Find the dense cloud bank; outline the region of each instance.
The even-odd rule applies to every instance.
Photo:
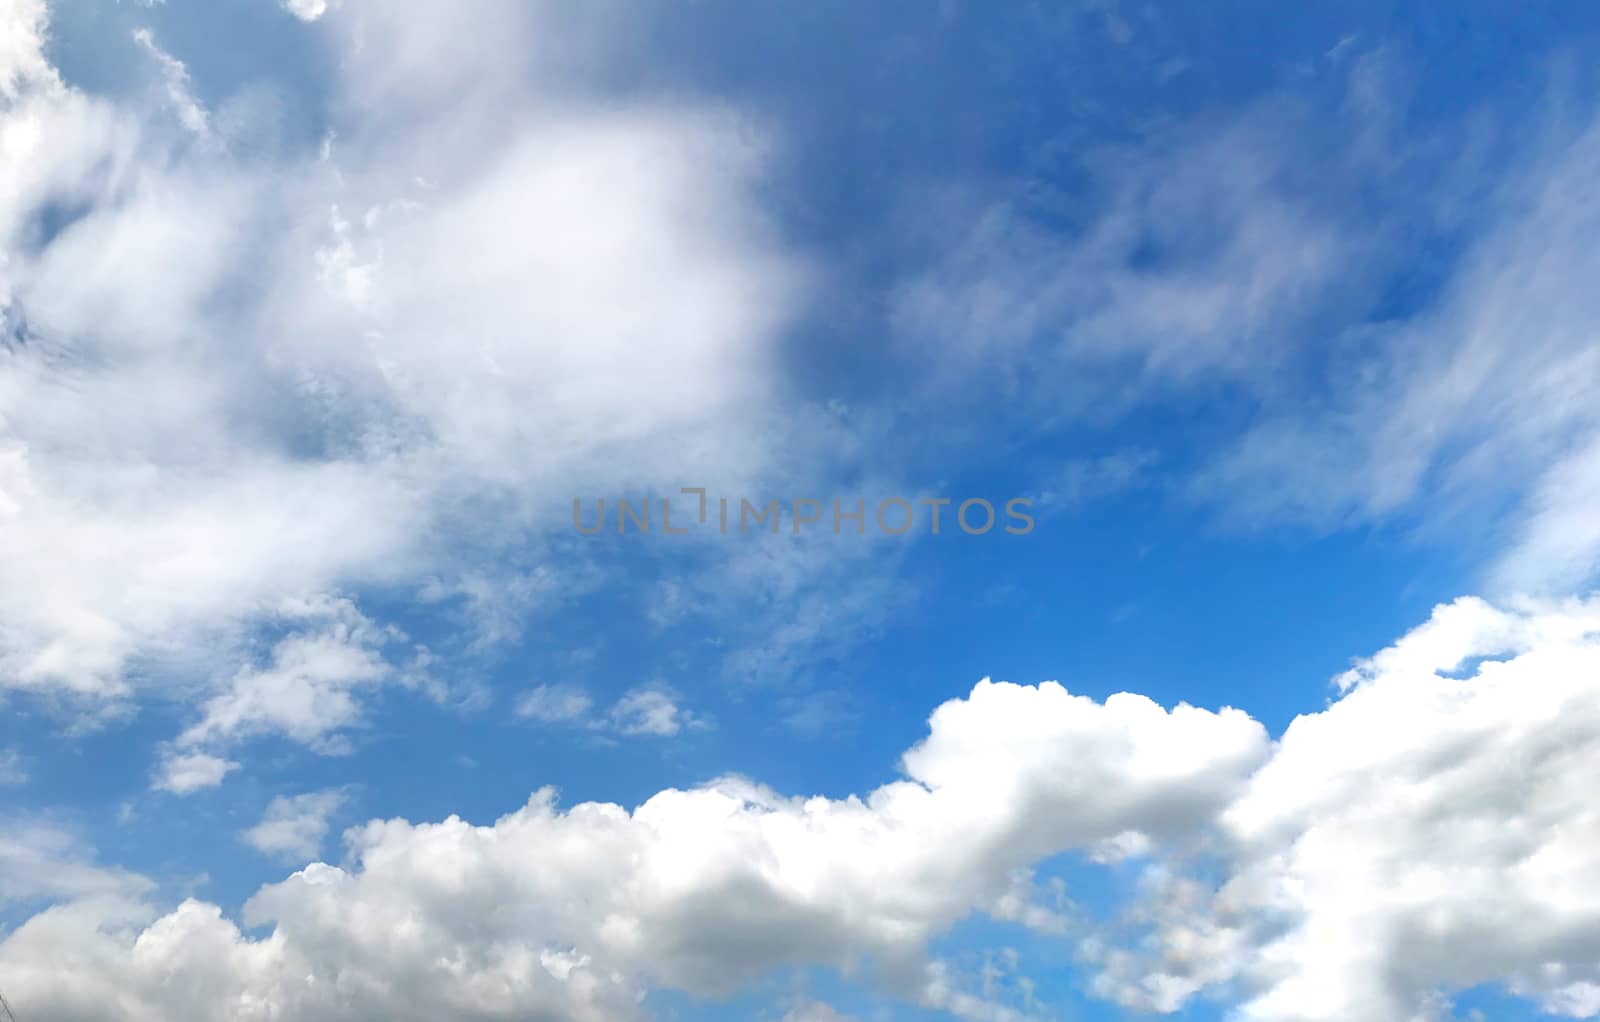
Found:
[[[658,794],[632,810],[607,803],[563,807],[548,789],[494,823],[377,821],[347,831],[345,865],[312,864],[255,894],[243,912],[251,937],[213,905],[191,900],[161,915],[114,875],[29,920],[0,944],[0,969],[31,1017],[62,1020],[464,1018],[633,1019],[651,988],[724,996],[784,965],[824,964],[864,976],[901,996],[955,1010],[928,942],[974,912],[1075,942],[1098,994],[1141,1009],[1174,1010],[1195,995],[1236,997],[1242,1019],[1365,1021],[1444,1018],[1447,993],[1494,982],[1575,1018],[1600,1012],[1594,945],[1600,930],[1600,818],[1588,782],[1600,759],[1600,602],[1495,607],[1470,598],[1438,609],[1432,620],[1339,679],[1342,692],[1327,709],[1299,717],[1276,742],[1243,711],[1161,707],[1133,693],[1093,702],[1052,683],[1027,687],[987,681],[933,713],[927,737],[903,756],[904,778],[850,799],[789,797],[737,778]],[[1041,898],[1032,867],[1066,851],[1144,869],[1146,903],[1126,907],[1148,932],[1123,947],[1083,918]],[[999,1017],[977,1000],[961,1013]]]

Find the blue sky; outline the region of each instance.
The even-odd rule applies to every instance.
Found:
[[[0,839],[0,988],[24,1019],[912,1019],[1475,1020],[1600,1015],[1600,811],[1580,778],[1599,764],[1600,344],[1595,344],[1600,87],[1589,59],[1600,14],[1565,5],[866,4],[381,3],[376,0],[0,0],[0,802],[16,825]],[[789,508],[780,533],[579,534],[572,504],[671,499],[675,522],[693,517],[687,488]],[[931,534],[919,500],[1028,501],[1032,531]],[[794,500],[868,506],[863,533],[792,528]],[[893,498],[920,508],[909,532],[886,536],[869,510]]]

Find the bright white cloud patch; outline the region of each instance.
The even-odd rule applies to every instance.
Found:
[[[153,787],[179,795],[185,795],[219,786],[228,774],[239,767],[238,763],[221,757],[204,753],[170,751],[162,759],[157,775],[153,781]]]
[[[692,791],[664,791],[632,811],[593,803],[562,810],[549,790],[491,826],[375,821],[349,832],[350,869],[315,864],[252,898],[245,921],[275,928],[270,939],[246,939],[212,907],[192,902],[136,931],[111,927],[97,932],[91,915],[37,917],[0,946],[0,964],[17,996],[36,1010],[107,1020],[146,1010],[167,1017],[236,1017],[246,1003],[308,1019],[527,1016],[557,1019],[634,1018],[636,994],[657,985],[716,995],[788,963],[867,964],[882,985],[933,1006],[969,1005],[975,995],[953,988],[949,971],[926,959],[926,942],[974,909],[1011,912],[1032,861],[1133,830],[1176,839],[1214,817],[1268,750],[1263,729],[1239,711],[1163,710],[1139,696],[1121,695],[1101,705],[1051,684],[1035,688],[986,683],[935,713],[928,738],[905,756],[907,777],[855,800],[791,799],[735,778]],[[135,948],[161,946],[159,964]]]
[[[1600,814],[1589,782],[1600,763],[1600,601],[1500,609],[1472,599],[1440,608],[1430,622],[1340,680],[1347,693],[1326,711],[1297,718],[1278,743],[1271,758],[1220,817],[1215,848],[1230,878],[1220,890],[1205,889],[1164,863],[1150,875],[1156,955],[1127,955],[1092,946],[1093,956],[1108,965],[1101,989],[1132,1006],[1172,1008],[1200,986],[1232,978],[1251,990],[1242,1017],[1275,1021],[1436,1019],[1440,994],[1497,982],[1555,1009],[1583,1003],[1590,985],[1600,980],[1592,947],[1600,926]]]
[[[1595,1011],[1593,935],[1600,930],[1600,820],[1587,782],[1600,764],[1600,601],[1497,607],[1465,599],[1353,671],[1330,708],[1298,718],[1276,744],[1240,711],[1167,710],[1129,693],[1098,703],[1052,685],[984,684],[933,714],[928,737],[904,756],[906,777],[857,799],[787,798],[739,779],[657,795],[632,811],[599,803],[560,808],[548,790],[490,826],[376,821],[348,832],[350,866],[312,865],[251,898],[244,919],[272,936],[247,938],[214,907],[193,902],[130,929],[130,908],[81,900],[31,919],[0,945],[0,968],[34,1013],[99,1021],[145,1016],[253,1019],[242,1005],[315,1019],[473,1017],[513,1014],[579,1020],[636,1018],[636,996],[655,986],[722,994],[785,964],[864,965],[873,981],[903,997],[977,1017],[1008,1017],[926,955],[929,940],[974,910],[1071,937],[1098,972],[1095,991],[1131,1006],[1172,1010],[1205,987],[1226,986],[1248,1019],[1369,1022],[1436,1018],[1450,992],[1490,983],[1580,1018]],[[1145,901],[1130,919],[1150,936],[1124,948],[1114,927],[1092,934],[1033,899],[1030,867],[1068,849],[1101,859],[1108,845],[1143,862]],[[325,818],[287,801],[269,819]]]
[[[329,6],[326,0],[282,0],[283,7],[296,17],[308,22],[317,20],[327,12]]]
[[[6,0],[0,7],[0,99],[13,100],[20,89],[29,83],[54,78],[54,74],[43,55],[43,42],[47,19],[45,0]]]

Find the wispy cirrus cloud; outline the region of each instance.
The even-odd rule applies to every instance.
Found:
[[[1011,190],[952,190],[930,218],[952,242],[899,284],[892,322],[908,351],[936,340],[949,357],[923,372],[948,398],[1005,393],[1005,405],[1036,421],[1106,426],[1184,401],[1207,400],[1203,447],[1178,434],[1151,448],[1178,491],[1244,529],[1286,524],[1316,532],[1375,523],[1396,526],[1434,542],[1474,541],[1476,569],[1493,592],[1570,592],[1594,581],[1600,550],[1586,507],[1597,427],[1590,246],[1595,205],[1585,185],[1597,149],[1594,106],[1571,97],[1558,70],[1544,78],[1535,115],[1490,101],[1420,132],[1405,129],[1407,94],[1393,55],[1366,43],[1361,53],[1330,56],[1324,74],[1343,90],[1312,138],[1306,108],[1280,99],[1197,123],[1154,128],[1126,147],[1087,153],[1078,161],[1098,204],[1063,195],[1076,217],[1062,229],[1046,181]],[[1430,182],[1427,201],[1413,201],[1420,179]],[[1280,145],[1284,136],[1305,139],[1301,149]],[[1328,152],[1328,132],[1348,144]]]

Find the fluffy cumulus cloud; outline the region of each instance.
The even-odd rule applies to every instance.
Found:
[[[17,998],[45,1017],[116,1019],[148,1011],[167,1017],[264,1018],[285,1012],[312,1019],[524,1016],[557,1019],[637,1018],[639,995],[659,985],[705,995],[725,994],[779,966],[813,963],[865,968],[902,996],[945,1008],[974,1004],[927,955],[927,941],[974,910],[1013,913],[1030,864],[1051,853],[1135,832],[1177,841],[1219,812],[1268,750],[1264,730],[1242,712],[1162,707],[1133,694],[1098,703],[1051,684],[1031,688],[986,682],[933,715],[929,736],[905,756],[906,777],[857,799],[790,798],[737,778],[659,794],[632,810],[598,803],[561,808],[550,790],[490,825],[376,821],[348,831],[345,866],[314,864],[255,894],[243,922],[269,928],[270,936],[247,937],[215,907],[191,901],[166,915],[131,924],[122,903],[103,921],[88,902],[47,911],[22,925],[0,949],[0,961]],[[263,823],[262,839],[302,838],[302,805],[285,803]]]
[[[1600,818],[1588,782],[1600,760],[1600,600],[1499,608],[1471,598],[1439,609],[1430,622],[1339,680],[1346,693],[1326,711],[1298,718],[1276,744],[1272,755],[1217,820],[1215,848],[1228,877],[1215,891],[1200,885],[1169,861],[1152,865],[1146,917],[1159,954],[1133,955],[1090,944],[1094,957],[1107,965],[1100,989],[1133,1006],[1171,1008],[1202,986],[1236,980],[1252,992],[1240,1014],[1251,1020],[1431,1020],[1448,1018],[1446,994],[1494,982],[1536,1000],[1553,1013],[1587,1018],[1599,1013],[1595,947],[1600,935]]]
[[[1440,608],[1428,623],[1338,680],[1342,692],[1326,710],[1297,718],[1276,742],[1244,712],[1161,707],[1132,693],[1097,702],[1048,683],[1033,688],[987,681],[933,713],[927,737],[904,755],[904,778],[851,799],[786,797],[739,778],[658,794],[632,810],[602,803],[561,807],[548,789],[495,823],[374,821],[347,831],[344,865],[313,864],[257,892],[243,912],[252,937],[214,906],[192,900],[163,915],[91,869],[58,882],[70,898],[22,923],[0,947],[0,963],[18,999],[44,1018],[469,1018],[632,1019],[651,988],[722,996],[783,965],[823,965],[851,971],[902,997],[969,1017],[1020,1017],[953,983],[944,962],[929,957],[929,941],[975,911],[1074,941],[1099,995],[1139,1009],[1174,1010],[1196,995],[1231,998],[1241,1019],[1364,1022],[1447,1019],[1450,993],[1494,983],[1557,1014],[1588,1018],[1600,1011],[1594,949],[1600,930],[1600,824],[1586,780],[1600,764],[1600,601],[1496,607],[1471,598]],[[1124,920],[1057,912],[1038,899],[1035,866],[1074,849],[1090,860],[1125,859],[1142,871],[1141,898]],[[318,834],[326,814],[284,802],[262,836]],[[804,1004],[797,1017],[836,1017],[821,1005]]]

